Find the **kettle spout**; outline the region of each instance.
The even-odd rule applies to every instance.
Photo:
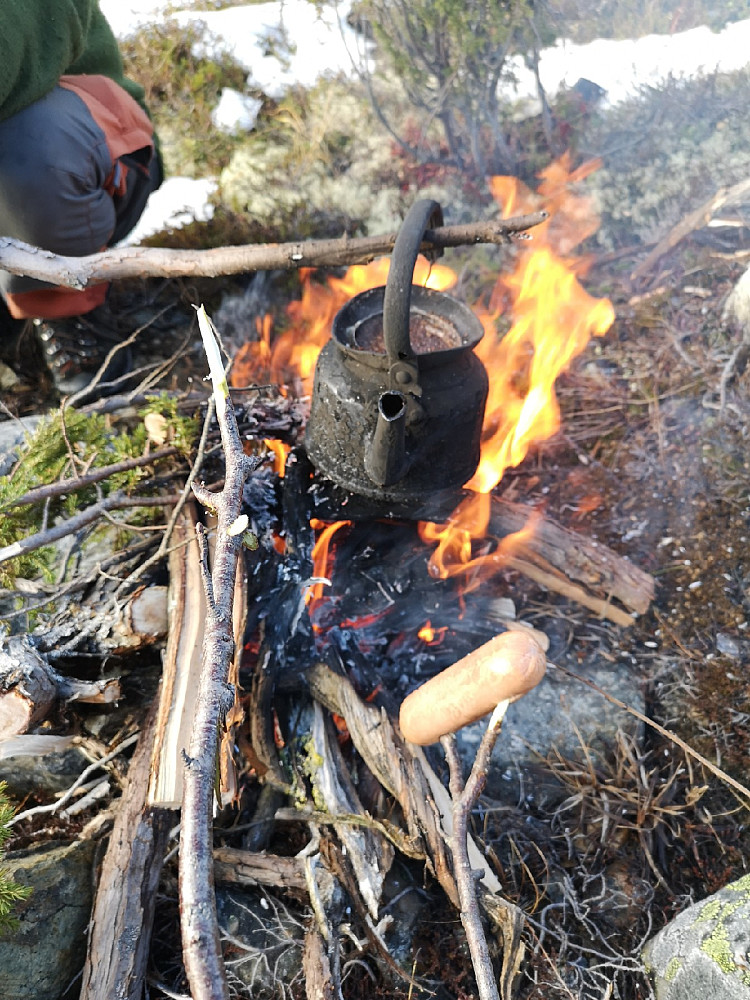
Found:
[[[390,390],[381,394],[378,401],[378,418],[374,433],[365,454],[364,466],[368,476],[377,486],[389,486],[401,480],[406,473],[409,465],[405,450],[406,398],[402,392]]]

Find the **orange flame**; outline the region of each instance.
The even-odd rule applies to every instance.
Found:
[[[311,525],[313,529],[320,532],[311,553],[313,562],[313,577],[318,580],[308,588],[305,597],[305,602],[311,613],[315,604],[323,598],[326,582],[329,578],[333,561],[331,551],[331,542],[333,535],[343,527],[351,525],[352,521],[339,521],[328,524],[318,519],[311,519]]]
[[[256,321],[257,339],[243,344],[234,360],[230,381],[234,387],[267,382],[285,384],[297,379],[302,381],[303,389],[309,392],[318,354],[329,338],[336,313],[349,299],[362,292],[385,284],[390,266],[390,258],[381,258],[366,265],[356,265],[350,268],[342,278],[330,277],[325,285],[314,279],[315,272],[311,269],[300,269],[301,297],[289,304],[286,311],[287,328],[271,342],[272,318],[269,314]],[[446,290],[456,283],[456,275],[449,267],[431,263],[419,256],[414,270],[414,283],[438,290]]]
[[[448,626],[443,626],[436,628],[433,627],[429,618],[426,623],[420,628],[417,634],[420,639],[429,645],[438,645],[442,643],[448,631]]]
[[[446,523],[419,522],[419,536],[425,542],[437,544],[428,564],[428,570],[431,576],[442,579],[458,576],[462,577],[462,592],[466,594],[475,590],[502,567],[507,566],[532,535],[541,516],[537,511],[531,510],[528,521],[523,528],[501,539],[497,539],[487,534],[491,500],[488,493],[474,493],[466,498],[456,509]],[[481,540],[481,550],[477,552],[477,543]]]
[[[532,192],[515,177],[494,177],[491,183],[492,193],[503,209],[503,217],[545,208],[550,214],[546,221],[532,230],[532,239],[521,245],[514,273],[499,277],[489,301],[489,310],[478,310],[486,333],[476,351],[490,374],[490,390],[485,414],[480,461],[476,473],[466,486],[477,493],[459,506],[445,525],[420,524],[421,538],[438,543],[429,565],[431,574],[442,577],[464,572],[467,590],[473,589],[507,558],[509,538],[491,552],[475,553],[476,542],[486,538],[490,514],[489,493],[500,481],[506,469],[519,465],[532,445],[550,437],[560,428],[560,413],[554,387],[557,378],[583,350],[592,336],[604,336],[615,318],[610,301],[591,297],[577,280],[587,270],[588,260],[569,256],[577,244],[597,230],[598,219],[589,199],[573,194],[568,188],[600,165],[594,160],[571,172],[569,156],[565,155],[542,172],[538,193]],[[497,338],[496,323],[503,310],[508,312],[513,322],[502,340]]]
[[[430,562],[430,572],[441,577],[464,573],[467,589],[473,589],[508,558],[510,540],[486,539],[491,507],[489,495],[507,469],[521,463],[532,445],[550,437],[560,428],[560,413],[555,391],[556,379],[584,349],[592,336],[604,336],[615,318],[611,302],[588,295],[579,282],[590,262],[572,255],[577,245],[595,231],[599,223],[590,201],[570,189],[600,165],[592,160],[572,172],[567,153],[541,173],[538,191],[534,193],[516,178],[494,177],[490,187],[505,216],[546,209],[550,218],[532,230],[529,241],[518,241],[515,271],[499,278],[485,306],[476,308],[486,333],[476,351],[490,374],[490,392],[486,410],[479,467],[467,486],[475,495],[463,502],[444,525],[421,523],[420,537],[438,545]],[[302,297],[287,308],[287,328],[271,343],[271,322],[268,316],[257,324],[257,339],[243,347],[235,362],[231,384],[299,379],[307,392],[318,353],[329,336],[336,313],[353,295],[386,282],[389,260],[381,259],[365,266],[351,267],[343,278],[330,278],[326,284],[318,283],[310,270],[301,272]],[[457,278],[448,268],[419,259],[414,282],[443,290],[452,287]],[[318,554],[315,575],[327,576],[329,539],[345,522],[337,522],[322,531],[315,548]],[[324,585],[315,583],[306,596],[308,604],[321,598]],[[498,336],[498,322],[504,316],[511,322],[507,334]]]
[[[273,470],[280,478],[284,478],[285,472],[286,460],[291,449],[289,445],[277,439],[266,439],[262,440],[266,448],[274,455]]]

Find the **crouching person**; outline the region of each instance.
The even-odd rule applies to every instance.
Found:
[[[2,0],[0,7],[0,36],[3,40],[3,59],[0,68],[0,234],[64,255],[86,256],[117,243],[135,227],[150,194],[161,184],[162,172],[151,122],[143,103],[144,89],[125,77],[117,42],[96,0]],[[126,335],[107,307],[108,284],[99,284],[78,292],[0,270],[0,292],[12,318],[33,320],[57,389],[63,393],[77,392],[87,384],[113,346]],[[127,352],[120,352],[106,378],[123,375],[128,366]]]

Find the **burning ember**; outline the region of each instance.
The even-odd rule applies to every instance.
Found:
[[[330,585],[330,574],[333,564],[331,545],[332,538],[340,529],[351,525],[351,521],[339,521],[328,524],[318,519],[313,519],[310,524],[318,534],[317,539],[312,551],[313,571],[313,581],[306,594],[305,599],[312,620],[315,609],[324,598],[324,588]]]
[[[266,447],[274,456],[273,467],[274,472],[279,478],[283,478],[285,474],[286,464],[286,460],[290,451],[290,446],[284,442],[277,439],[264,439],[263,442]]]
[[[460,504],[445,524],[420,523],[420,538],[437,546],[428,566],[432,576],[443,578],[461,574],[465,592],[473,589],[496,570],[533,529],[533,524],[501,543],[487,538],[490,510],[490,494],[508,468],[519,465],[532,445],[547,439],[560,428],[560,414],[554,386],[558,377],[584,349],[592,336],[604,336],[615,318],[610,301],[591,297],[578,281],[587,271],[588,260],[572,255],[576,246],[597,229],[598,221],[589,199],[574,194],[569,187],[597,168],[595,160],[571,172],[567,154],[543,171],[538,191],[534,193],[514,177],[494,177],[490,187],[505,217],[546,208],[551,218],[533,230],[532,239],[519,244],[514,271],[500,276],[485,303],[474,306],[486,333],[476,350],[490,377],[490,391],[485,413],[479,466],[466,486],[474,494]],[[287,308],[288,328],[271,343],[271,321],[267,315],[258,325],[258,340],[244,345],[234,363],[231,384],[299,381],[303,391],[309,391],[318,353],[329,338],[333,320],[342,305],[361,292],[385,284],[390,262],[386,257],[365,266],[351,267],[343,278],[330,277],[325,285],[317,282],[311,270],[301,271],[302,297]],[[418,259],[413,282],[441,291],[453,287],[457,277],[449,268]],[[330,538],[347,521],[326,526],[320,523],[314,576],[327,578]],[[306,597],[311,609],[322,597],[324,584],[315,583]],[[269,442],[281,469],[283,459],[274,442]],[[504,336],[498,333],[499,324],[509,326]]]

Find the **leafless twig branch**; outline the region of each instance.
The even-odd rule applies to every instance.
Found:
[[[180,497],[173,495],[150,497],[128,496],[118,491],[74,516],[16,542],[0,548],[0,564],[20,555],[36,550],[46,545],[52,544],[69,535],[74,534],[112,510],[139,507],[168,506],[177,502]]]
[[[244,483],[256,465],[244,454],[213,325],[202,307],[197,313],[209,365],[217,416],[225,455],[226,471],[223,489],[214,493],[194,482],[193,490],[199,502],[216,513],[218,522],[207,617],[204,634],[203,655],[198,700],[189,749],[185,756],[184,794],[180,843],[180,907],[184,962],[194,1000],[228,1000],[229,990],[222,954],[214,891],[212,828],[212,816],[219,736],[224,717],[234,704],[234,692],[227,680],[234,645],[232,611],[238,556],[242,545],[244,528],[241,510]]]
[[[477,892],[477,875],[472,869],[468,853],[468,827],[470,814],[486,782],[487,768],[509,704],[506,699],[496,706],[481,742],[467,782],[463,783],[461,763],[455,734],[449,734],[441,739],[450,771],[450,789],[453,805],[453,830],[451,840],[455,878],[459,896],[461,919],[465,930],[475,974],[480,1000],[499,1000],[499,993],[481,917]]]
[[[11,238],[0,238],[0,268],[16,274],[25,275],[79,290],[96,283],[135,277],[214,276],[252,271],[314,267],[334,267],[365,263],[392,251],[397,233],[379,236],[302,241],[291,243],[223,247],[200,251],[139,247],[113,249],[83,257],[57,255]],[[512,237],[544,221],[548,214],[543,211],[511,219],[483,221],[459,226],[447,226],[425,231],[423,246],[425,251],[481,243],[508,244]]]

